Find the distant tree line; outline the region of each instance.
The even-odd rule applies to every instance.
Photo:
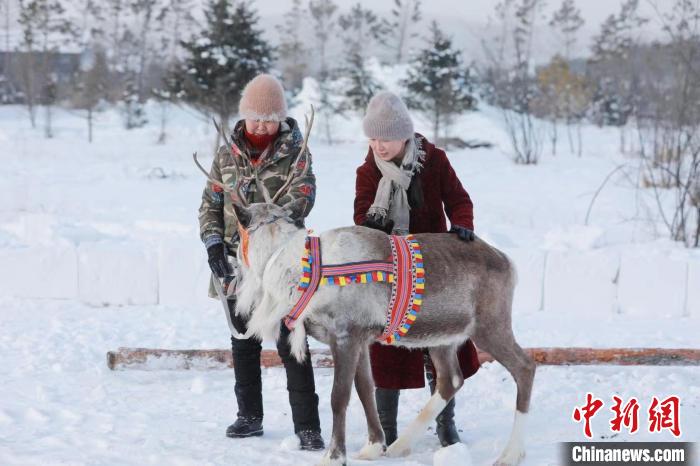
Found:
[[[619,11],[603,21],[589,48],[580,43],[579,32],[585,24],[575,0],[563,0],[547,18],[543,18],[544,0],[501,0],[494,8],[493,36],[482,40],[487,62],[479,66],[466,60],[461,50],[436,22],[424,25],[421,0],[395,0],[386,18],[359,3],[342,8],[333,0],[294,0],[277,29],[277,40],[263,35],[254,3],[240,0],[207,0],[202,15],[193,15],[194,0],[0,0],[0,26],[5,45],[0,66],[0,102],[23,102],[33,127],[42,122],[45,137],[52,137],[52,108],[57,104],[75,109],[85,116],[90,141],[96,112],[106,105],[117,105],[122,112],[126,129],[146,125],[145,103],[150,100],[160,105],[160,143],[166,140],[169,108],[183,104],[228,126],[236,111],[242,86],[257,73],[271,71],[282,77],[291,99],[305,86],[304,78],[315,77],[315,98],[322,134],[328,143],[334,143],[332,120],[336,115],[360,114],[381,86],[375,63],[402,64],[402,93],[410,107],[419,111],[431,125],[433,139],[447,143],[455,118],[476,106],[477,97],[501,111],[516,163],[537,164],[547,146],[555,157],[565,143],[569,153],[583,155],[582,124],[619,127],[621,151],[639,156],[644,163],[643,184],[657,193],[662,218],[674,239],[697,246],[700,242],[700,7],[696,0],[669,0],[662,12],[653,0],[654,18],[642,17],[638,0],[623,0]],[[535,63],[536,36],[544,31],[556,36],[561,49],[546,63]],[[642,27],[651,20],[662,23],[665,36],[652,42],[643,40]],[[22,33],[10,51],[10,27]],[[664,208],[669,191],[674,198],[673,209]]]
[[[563,0],[547,24],[561,37],[562,49],[545,65],[535,65],[533,58],[533,36],[541,26],[543,0],[502,0],[494,10],[500,25],[497,40],[484,44],[490,64],[479,70],[479,88],[483,99],[500,109],[511,141],[516,163],[537,164],[548,138],[554,156],[557,152],[559,130],[566,130],[570,152],[582,155],[581,124],[585,122],[619,128],[621,152],[640,157],[642,187],[653,190],[660,217],[673,239],[694,247],[700,246],[700,4],[693,0],[672,0],[661,10],[656,2],[650,1],[654,14],[653,18],[643,17],[639,11],[639,0],[624,0],[618,13],[610,15],[602,24],[593,41],[588,58],[571,56],[577,44],[577,33],[584,23],[574,0]],[[663,23],[663,37],[651,42],[642,40],[641,27],[652,20]]]

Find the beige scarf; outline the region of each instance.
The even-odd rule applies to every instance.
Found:
[[[388,219],[394,220],[393,234],[404,235],[409,234],[410,212],[410,207],[408,202],[407,191],[413,176],[421,165],[418,154],[415,138],[410,138],[405,146],[403,160],[399,166],[392,161],[384,161],[374,154],[374,161],[382,174],[372,206],[368,209],[367,216],[372,217],[381,224],[385,224]]]

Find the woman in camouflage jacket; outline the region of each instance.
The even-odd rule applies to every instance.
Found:
[[[237,122],[231,134],[232,147],[222,146],[216,154],[210,172],[211,178],[233,188],[239,186],[239,191],[249,203],[265,202],[264,194],[258,188],[256,178],[262,183],[270,196],[274,196],[285,183],[289,175],[293,177],[288,189],[275,203],[287,206],[295,219],[303,220],[313,207],[315,195],[315,178],[310,166],[305,175],[300,176],[306,162],[303,158],[293,166],[302,144],[303,138],[296,121],[286,116],[287,110],[283,88],[277,79],[269,75],[259,75],[245,86],[239,106],[239,114],[243,119]],[[238,339],[232,337],[232,350],[235,378],[235,391],[238,407],[237,420],[227,428],[226,435],[235,438],[262,435],[263,406],[260,362],[261,344],[256,338]],[[230,258],[235,256],[238,245],[238,226],[230,195],[211,183],[206,183],[199,212],[200,236],[207,249],[209,264],[216,279],[231,274]],[[309,356],[303,365],[291,357],[287,339],[289,332],[283,324],[277,348],[287,374],[287,383],[294,427],[302,449],[320,450],[325,447],[321,435],[313,371]],[[246,332],[246,321],[235,313],[235,299],[229,299],[229,310],[234,327],[241,333]],[[241,180],[237,179],[235,162],[238,162]]]

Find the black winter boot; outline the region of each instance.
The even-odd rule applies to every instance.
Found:
[[[456,427],[454,421],[454,414],[455,400],[453,397],[447,404],[445,408],[440,412],[436,418],[436,432],[440,442],[443,447],[455,444],[461,441]],[[436,383],[433,364],[427,351],[424,356],[424,360],[426,371],[426,377],[428,380],[431,395],[435,393]]]
[[[226,431],[227,437],[234,438],[242,438],[256,436],[263,436],[262,418],[248,417],[239,416],[235,423],[229,426]]]
[[[453,397],[444,409],[436,418],[436,422],[437,426],[436,430],[440,442],[443,447],[455,444],[461,441],[454,422],[454,413],[455,401]]]
[[[375,393],[376,404],[381,426],[384,432],[386,445],[390,445],[397,439],[397,422],[398,406],[400,391],[397,389],[390,389],[376,388]]]
[[[263,416],[262,387],[260,363],[261,345],[259,341],[253,338],[247,339],[238,339],[231,337],[235,379],[235,393],[238,409],[236,422],[227,428],[226,433],[227,437],[239,437],[258,436],[263,434],[262,423]],[[229,308],[232,315],[232,321],[235,327],[239,332],[244,333],[247,329],[246,322],[234,313],[235,301],[229,301]]]
[[[323,450],[325,447],[323,439],[320,430],[301,430],[296,433],[300,441],[300,450],[316,451]]]
[[[320,422],[318,411],[318,397],[315,392],[315,385],[313,368],[308,347],[304,363],[300,363],[292,356],[288,339],[290,332],[284,324],[282,324],[277,345],[277,350],[285,368],[287,380],[287,387],[295,433],[299,434],[303,431],[317,433],[322,445]],[[299,435],[302,442],[302,449],[304,449],[304,439]]]

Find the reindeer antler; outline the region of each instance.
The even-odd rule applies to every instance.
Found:
[[[254,176],[254,180],[256,184],[257,189],[262,192],[264,198],[266,203],[272,203],[272,201],[268,191],[264,185],[260,180],[255,172]],[[212,118],[215,127],[217,131],[222,137],[225,143],[229,147],[233,147],[233,142],[229,140],[226,134],[218,124],[214,118]],[[237,180],[241,180],[240,173],[240,168],[237,161],[234,156],[233,160],[235,168]],[[251,165],[250,161],[245,153],[239,150],[241,157],[245,158],[249,165]]]
[[[276,202],[280,197],[286,193],[293,180],[295,168],[303,155],[305,159],[304,167],[299,176],[304,177],[308,172],[310,164],[309,161],[309,155],[307,149],[308,141],[314,119],[315,111],[313,105],[311,105],[310,119],[306,114],[305,117],[305,130],[303,142],[299,152],[291,167],[293,167],[286,181],[283,185],[272,198],[271,202]]]
[[[197,151],[192,154],[194,162],[210,183],[220,188],[224,191],[232,195],[231,197],[234,202],[238,202],[244,207],[248,207],[248,201],[246,201],[245,197],[241,192],[240,171],[235,161],[234,162],[236,169],[236,188],[231,188],[220,181],[213,179],[199,162],[197,159]]]
[[[308,173],[309,167],[308,141],[314,120],[315,112],[313,105],[311,105],[310,117],[305,114],[305,131],[303,141],[299,152],[292,165],[292,169],[285,182],[274,196],[270,196],[269,192],[265,186],[257,176],[257,174],[254,175],[254,180],[258,189],[264,196],[266,203],[274,203],[287,192],[294,178],[294,172],[300,160],[304,157],[304,167],[298,176],[303,177]],[[241,173],[241,169],[235,157],[233,157],[233,163],[237,182],[235,188],[232,188],[219,181],[212,178],[199,162],[196,151],[193,155],[194,162],[210,183],[220,188],[224,191],[232,195],[234,202],[238,202],[242,207],[246,208],[250,205],[240,191],[242,179]],[[225,132],[217,122],[212,118],[215,127],[217,131],[221,136],[228,147],[232,147],[233,143],[228,138]],[[242,157],[246,157],[241,151]]]

